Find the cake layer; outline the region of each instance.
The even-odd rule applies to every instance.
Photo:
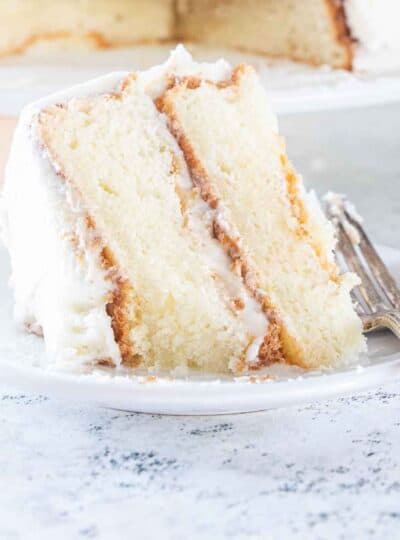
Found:
[[[19,53],[45,42],[47,48],[52,42],[57,47],[59,42],[65,48],[85,45],[98,48],[159,41],[171,38],[174,23],[173,10],[173,0],[56,0],[14,0],[10,2],[2,2],[0,9],[0,55]]]
[[[177,78],[159,102],[161,110],[169,117],[170,128],[176,137],[190,166],[193,180],[208,203],[218,209],[220,217],[215,224],[215,233],[236,262],[249,289],[263,305],[265,312],[278,325],[284,357],[288,361],[307,367],[316,367],[322,364],[334,365],[341,360],[354,358],[362,347],[361,323],[354,311],[349,292],[355,281],[350,275],[339,276],[332,256],[333,236],[327,221],[313,212],[298,178],[287,159],[283,142],[278,133],[276,123],[255,72],[246,66],[240,66],[234,70],[230,81],[217,84],[192,78]]]

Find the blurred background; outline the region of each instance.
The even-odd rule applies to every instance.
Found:
[[[303,176],[308,187],[313,187],[320,196],[329,190],[347,194],[356,205],[365,222],[365,226],[376,242],[400,249],[400,103],[358,108],[349,108],[332,111],[322,111],[280,116],[280,127],[287,140],[289,155]]]

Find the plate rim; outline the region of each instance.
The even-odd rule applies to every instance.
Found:
[[[356,366],[344,371],[324,372],[280,380],[252,382],[238,378],[231,381],[218,379],[207,381],[183,379],[168,380],[160,377],[153,381],[146,381],[144,376],[127,377],[120,375],[112,376],[98,373],[78,374],[35,367],[16,366],[5,361],[1,362],[2,382],[6,382],[15,388],[63,400],[89,404],[128,411],[154,414],[199,415],[229,414],[262,411],[342,397],[377,387],[400,376],[400,351],[391,354],[384,362],[363,366]]]

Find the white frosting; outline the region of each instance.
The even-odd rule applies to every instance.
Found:
[[[178,45],[170,55],[169,59],[163,64],[139,73],[138,81],[142,83],[146,93],[154,99],[162,94],[165,90],[168,83],[168,79],[171,74],[178,77],[182,76],[195,76],[215,82],[229,79],[232,71],[231,65],[223,59],[221,59],[214,63],[201,63],[193,61],[191,54],[187,51],[183,45]]]
[[[32,108],[24,112],[16,132],[7,169],[2,201],[5,210],[3,236],[11,254],[12,280],[15,292],[15,318],[22,325],[27,325],[37,331],[42,330],[50,359],[59,364],[68,363],[72,359],[76,365],[104,357],[110,358],[118,365],[120,358],[119,349],[115,342],[109,318],[105,310],[106,301],[112,287],[99,264],[99,253],[83,249],[87,230],[84,222],[85,214],[69,198],[68,191],[35,142]],[[83,260],[78,260],[70,242],[77,239],[78,247],[82,249]]]
[[[400,16],[400,2],[396,0],[346,0],[344,4],[347,22],[351,31],[352,36],[357,40],[358,44],[354,61],[356,69],[363,70],[386,69],[392,67],[400,67],[400,34],[398,27]]]
[[[46,106],[75,98],[111,92],[117,89],[128,72],[111,74],[53,95],[25,108],[16,131],[7,170],[2,200],[4,211],[3,236],[11,254],[12,280],[15,290],[15,315],[18,322],[37,330],[42,329],[50,359],[60,364],[83,363],[104,357],[111,358],[117,366],[120,362],[120,352],[115,342],[110,319],[104,307],[112,290],[112,283],[100,265],[99,253],[86,248],[88,231],[84,221],[85,215],[38,146],[35,134],[35,120],[38,112]],[[229,258],[219,243],[210,237],[207,226],[217,216],[199,196],[195,200],[189,212],[189,226],[197,236],[204,261],[222,282],[222,293],[230,302],[234,298],[242,299],[245,307],[238,314],[252,343],[247,352],[248,362],[257,361],[258,351],[268,326],[268,321],[259,304],[250,296],[240,278],[231,271]],[[165,64],[138,74],[138,81],[153,98],[162,93],[166,86],[169,74],[180,75],[199,75],[213,81],[223,80],[230,76],[231,68],[224,60],[213,64],[196,64],[182,46],[178,46]],[[191,192],[192,184],[187,171],[181,178],[182,188]],[[83,257],[79,260],[70,242],[77,239]]]
[[[375,51],[379,49],[386,48],[400,49],[400,33],[398,28],[400,16],[400,2],[397,0],[345,0],[345,10],[347,22],[351,30],[353,36],[366,48],[371,51]]]
[[[248,348],[246,352],[246,360],[249,365],[253,363],[257,363],[258,353],[259,355],[259,350],[263,342],[264,338],[264,336],[258,336],[260,337],[256,338]]]
[[[307,192],[301,183],[300,197],[302,197],[307,209],[309,220],[309,227],[314,237],[320,246],[324,246],[324,254],[327,261],[331,264],[335,264],[335,256],[334,252],[336,244],[335,233],[334,229],[331,223],[327,220],[315,191],[311,190]]]
[[[360,242],[360,234],[354,225],[347,219],[346,214],[354,221],[361,224],[362,222],[362,218],[358,213],[354,205],[349,201],[347,199],[345,195],[332,192],[328,192],[324,197],[324,201],[328,207],[328,210],[333,223],[337,226],[339,221],[340,222],[344,230],[353,244],[357,246]]]

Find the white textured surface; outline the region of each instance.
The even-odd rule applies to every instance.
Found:
[[[0,383],[0,538],[6,540],[62,540],[95,538],[102,540],[161,539],[318,540],[397,540],[400,523],[400,383],[394,382],[376,391],[338,400],[256,414],[205,418],[183,418],[140,415],[64,404],[21,393]],[[392,135],[400,132],[400,107],[388,106],[373,109],[304,115],[282,119],[281,129],[288,136],[289,152],[308,182],[322,194],[329,189],[348,193],[365,219],[365,225],[376,241],[399,248],[400,192],[399,138]]]
[[[23,395],[2,387],[0,418],[2,427],[0,438],[1,444],[0,537],[4,540],[33,538],[43,540],[85,538],[129,540],[133,538],[148,539],[276,539],[395,539],[399,528],[400,464],[400,395],[398,385],[393,384],[376,392],[306,407],[230,417],[190,418],[150,416],[73,406],[66,407],[53,400]]]

